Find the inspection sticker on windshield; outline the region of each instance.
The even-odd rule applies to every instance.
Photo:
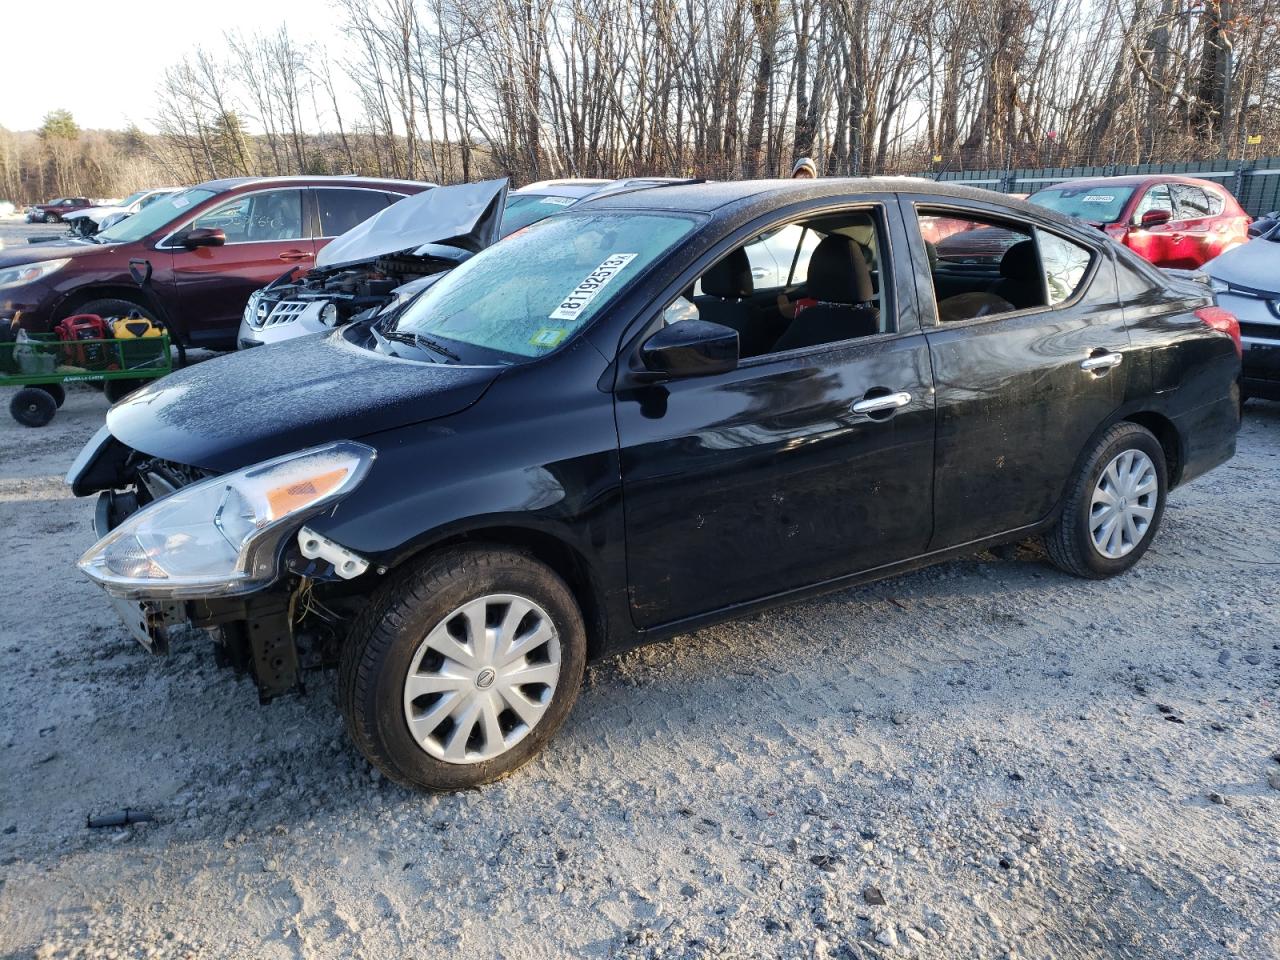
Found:
[[[600,291],[638,255],[634,253],[616,253],[608,257],[573,289],[549,315],[549,319],[565,321],[575,321]]]
[[[1103,195],[1091,194],[1083,197],[1081,202],[1092,203],[1108,203],[1114,201],[1115,197],[1112,195]]]

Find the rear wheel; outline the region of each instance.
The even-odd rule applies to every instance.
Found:
[[[10,404],[10,413],[17,422],[28,427],[42,427],[51,422],[57,412],[57,405],[53,397],[45,390],[35,387],[25,387],[17,392],[13,397]]]
[[[146,383],[146,380],[138,379],[114,379],[103,381],[103,392],[108,401],[113,404],[118,402]]]
[[[540,751],[564,722],[577,696],[585,666],[586,642],[582,617],[570,590],[550,568],[516,550],[475,546],[446,550],[382,589],[353,628],[341,656],[339,695],[349,734],[362,753],[382,772],[399,783],[434,790],[460,789],[492,781],[520,767]]]
[[[1153,434],[1137,424],[1125,422],[1112,426],[1094,445],[1068,491],[1061,517],[1044,538],[1048,556],[1057,567],[1078,576],[1098,579],[1122,573],[1134,565],[1147,550],[1160,524],[1167,494],[1167,468],[1164,450]]]
[[[58,222],[58,216],[54,213],[48,212],[43,215],[43,222],[47,224],[52,224]]]

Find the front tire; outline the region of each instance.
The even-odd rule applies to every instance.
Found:
[[[1142,556],[1151,544],[1161,522],[1167,494],[1167,466],[1165,452],[1153,434],[1137,424],[1124,422],[1113,425],[1094,444],[1069,488],[1061,516],[1044,538],[1049,559],[1063,571],[1085,578],[1100,579],[1128,571]]]
[[[586,640],[582,615],[568,586],[549,568],[522,552],[506,548],[471,546],[444,550],[381,589],[353,627],[341,654],[338,695],[351,740],[376,768],[395,782],[436,791],[462,789],[493,781],[519,768],[537,754],[563,724],[577,696],[585,666]]]
[[[47,224],[52,224],[57,223],[59,219],[57,215],[51,212],[47,212],[43,218],[43,222]]]

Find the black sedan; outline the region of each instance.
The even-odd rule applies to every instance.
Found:
[[[80,561],[147,648],[163,653],[174,623],[212,627],[220,661],[253,674],[263,701],[300,686],[301,664],[337,660],[341,702],[354,743],[388,777],[441,790],[485,783],[529,761],[566,719],[589,659],[816,593],[908,570],[997,543],[1042,536],[1054,564],[1078,577],[1112,577],[1135,564],[1155,538],[1169,491],[1232,457],[1238,425],[1239,327],[1201,284],[1165,276],[1095,230],[996,194],[907,179],[681,184],[584,202],[473,257],[390,318],[208,361],[143,388],[115,408],[67,476],[77,495],[99,492],[99,540]],[[954,272],[924,239],[943,230],[1003,230],[1001,256]],[[755,289],[753,255],[791,261],[777,287]]]

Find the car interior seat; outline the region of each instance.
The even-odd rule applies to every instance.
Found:
[[[1044,305],[1044,292],[1039,260],[1035,242],[1029,239],[1014,244],[1005,251],[1000,263],[1000,279],[989,287],[989,293],[1013,304],[1016,309],[1026,309]]]
[[[819,302],[800,311],[774,345],[777,352],[876,334],[879,328],[879,312],[869,268],[859,245],[849,237],[832,233],[819,242],[811,256],[805,288],[807,296]]]
[[[765,312],[753,305],[750,299],[754,291],[749,258],[745,250],[740,246],[718,262],[701,276],[702,294],[694,298],[700,319],[720,324],[738,331],[741,357],[757,356],[769,351],[780,330],[781,323],[770,324]]]

